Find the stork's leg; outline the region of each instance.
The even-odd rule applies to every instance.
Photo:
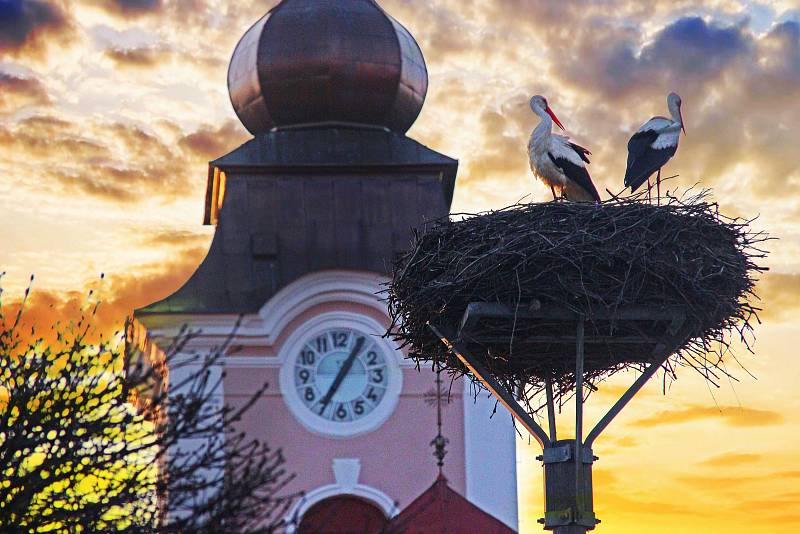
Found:
[[[557,198],[554,186],[550,185],[552,186],[550,186],[553,197],[553,200],[556,201],[557,199]]]
[[[648,201],[651,202],[651,184],[649,176],[647,181],[648,185]]]
[[[657,195],[658,203],[660,206],[660,180],[661,168],[659,168],[657,176]]]

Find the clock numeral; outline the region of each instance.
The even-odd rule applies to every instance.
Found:
[[[322,335],[316,339],[316,345],[318,353],[324,353],[328,351],[328,339],[326,335]]]
[[[336,417],[339,419],[345,419],[348,415],[348,413],[346,409],[344,404],[339,404],[335,412]]]
[[[376,365],[378,357],[377,353],[374,351],[369,351],[367,354],[367,361],[370,366]]]
[[[379,397],[376,394],[376,390],[372,387],[370,387],[367,392],[366,397],[368,399],[374,403],[376,403],[379,401]]]
[[[371,378],[370,376],[371,381],[378,384],[383,383],[384,379],[383,368],[378,368],[380,369],[372,369],[371,372]]]
[[[299,378],[302,380],[303,384],[307,384],[310,378],[310,372],[306,369],[301,369],[298,374]]]
[[[359,416],[364,414],[365,410],[364,404],[364,400],[359,400],[354,402],[353,409],[354,413]]]
[[[302,350],[300,358],[302,365],[314,365],[315,361],[315,355],[313,351],[309,350]]]
[[[305,400],[309,402],[313,402],[316,398],[316,396],[313,388],[309,387],[305,389],[304,396]]]
[[[345,347],[347,343],[348,335],[346,332],[335,332],[332,334],[333,340],[333,344],[335,348],[340,348]]]

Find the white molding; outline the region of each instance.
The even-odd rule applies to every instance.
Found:
[[[388,318],[387,305],[379,299],[378,293],[382,290],[382,286],[388,279],[375,273],[359,271],[332,270],[316,272],[302,277],[281,289],[257,312],[263,321],[263,328],[269,337],[278,337],[290,321],[307,310],[317,305],[332,302],[346,302],[364,305],[379,311]]]
[[[389,519],[400,513],[396,503],[388,495],[373,487],[361,484],[348,488],[337,483],[320,487],[308,492],[293,505],[286,517],[287,525],[287,534],[295,534],[297,527],[297,523],[310,508],[319,502],[331,497],[342,495],[350,495],[359,497],[379,507]]]
[[[192,331],[202,331],[191,343],[192,348],[209,348],[220,343],[236,329],[236,334],[230,344],[246,346],[273,345],[290,322],[309,309],[320,304],[340,302],[363,305],[379,312],[388,319],[388,308],[378,295],[388,278],[376,273],[361,271],[330,270],[314,272],[301,277],[281,289],[266,302],[258,312],[240,317],[233,314],[187,315],[162,314],[142,317],[139,322],[155,324],[148,329],[153,339],[174,337],[183,325],[189,325]]]
[[[343,311],[334,311],[317,315],[296,329],[282,346],[278,357],[281,362],[279,377],[280,390],[285,403],[297,420],[310,432],[327,437],[341,438],[345,439],[363,435],[379,428],[393,413],[398,403],[403,383],[403,374],[400,364],[403,359],[403,353],[389,340],[383,337],[384,329],[378,322],[371,318],[360,314]],[[330,328],[352,328],[372,336],[372,341],[382,348],[386,357],[388,385],[382,401],[374,410],[362,418],[355,421],[339,422],[325,420],[310,411],[300,398],[297,390],[294,385],[294,362],[303,345],[311,338]]]
[[[361,467],[360,459],[356,458],[334,458],[332,466],[336,483],[342,487],[348,489],[354,488],[358,483]]]
[[[275,356],[225,356],[222,361],[226,367],[235,368],[251,368],[256,369],[271,368],[280,366],[280,359]]]

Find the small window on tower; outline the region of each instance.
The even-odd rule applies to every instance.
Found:
[[[211,202],[210,224],[217,224],[218,220],[219,212],[221,209],[224,201],[226,188],[226,173],[218,168],[214,168],[213,175],[213,180]]]

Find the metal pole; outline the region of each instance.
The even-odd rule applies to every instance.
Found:
[[[548,378],[545,382],[547,402],[548,421],[550,441],[554,443],[557,441],[556,429],[554,398],[552,385],[552,381]]]
[[[576,385],[576,412],[575,417],[576,425],[575,429],[576,443],[576,469],[578,468],[581,457],[580,455],[582,442],[583,418],[583,390],[584,356],[584,320],[580,319],[577,324],[576,341],[576,373],[575,377]]]
[[[556,534],[586,534],[587,528],[583,526],[577,525],[569,525],[567,526],[563,526],[555,527],[553,531]]]
[[[583,465],[582,442],[583,418],[583,400],[584,346],[584,331],[585,327],[584,320],[581,316],[577,322],[576,341],[576,406],[575,451],[575,456],[574,460],[575,468],[575,484],[577,513],[582,514],[585,507],[583,496],[582,477]]]
[[[668,358],[668,356],[650,364],[643,373],[630,387],[612,407],[605,416],[601,419],[587,436],[585,446],[591,448],[594,441],[635,395],[658,370]]]
[[[551,443],[547,434],[522,407],[512,393],[496,381],[477,359],[464,349],[457,341],[448,339],[434,324],[428,323],[429,327],[449,349],[487,389],[502,404],[529,433],[533,435],[542,448],[549,447]]]

